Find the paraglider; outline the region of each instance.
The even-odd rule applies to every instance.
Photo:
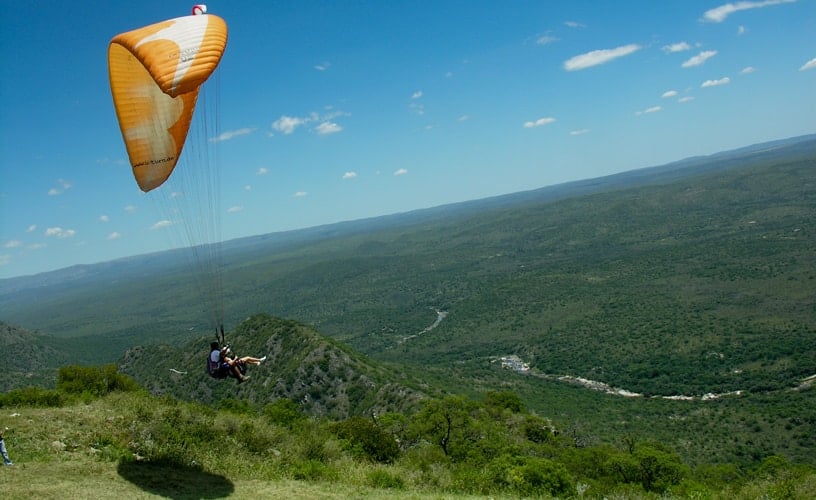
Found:
[[[218,128],[218,97],[212,105],[206,97],[203,84],[213,75],[223,56],[227,41],[227,26],[222,18],[206,13],[206,5],[193,5],[192,15],[166,20],[116,35],[110,42],[108,50],[109,81],[116,115],[135,181],[157,206],[163,206],[163,226],[178,226],[177,235],[188,251],[188,261],[198,282],[193,285],[201,292],[218,340],[224,344],[220,246],[220,215],[218,211],[218,154],[209,153],[217,144]],[[169,185],[179,178],[179,189]]]

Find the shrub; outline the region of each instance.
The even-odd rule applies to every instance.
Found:
[[[373,487],[383,489],[404,489],[405,485],[405,481],[397,475],[383,470],[373,470],[368,475],[368,482]]]
[[[337,423],[332,426],[334,433],[349,444],[348,448],[357,456],[361,456],[377,462],[388,463],[393,462],[399,452],[398,445],[392,436],[380,428],[371,420],[358,416],[354,416],[344,421]]]
[[[118,373],[115,364],[109,364],[101,367],[91,366],[85,367],[77,365],[71,365],[62,367],[58,370],[57,389],[69,394],[88,394],[98,397],[114,391],[134,391],[139,389],[138,383],[126,375]]]
[[[289,428],[291,428],[295,422],[306,418],[306,416],[299,412],[297,403],[288,399],[279,399],[264,406],[263,411],[264,415],[270,423],[280,425]]]
[[[62,407],[65,403],[65,396],[57,390],[49,390],[34,386],[12,390],[4,394],[0,394],[0,407],[24,406],[37,407]]]

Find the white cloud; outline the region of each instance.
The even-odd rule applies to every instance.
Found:
[[[570,135],[572,136],[576,136],[585,134],[590,132],[590,129],[580,129],[578,130],[574,130],[569,132]]]
[[[633,53],[641,49],[640,45],[634,44],[630,44],[612,49],[606,49],[596,50],[573,57],[564,62],[563,67],[568,71],[572,71],[579,70],[606,63],[613,60]]]
[[[670,90],[665,92],[660,96],[663,98],[670,98],[678,95],[678,92],[675,90]]]
[[[9,264],[11,261],[11,256],[7,254],[0,254],[0,266]]]
[[[120,239],[122,235],[121,233],[115,231],[111,233],[107,236],[108,241],[109,240],[113,240]]]
[[[803,71],[816,68],[816,58],[814,58],[805,63],[804,65],[799,68],[799,71]]]
[[[51,196],[55,196],[60,194],[62,192],[56,188],[52,188],[48,190],[48,195]]]
[[[457,121],[462,122],[466,121],[470,119],[470,116],[466,114],[465,115],[461,115],[458,119],[457,117]]]
[[[252,186],[248,184],[244,186],[244,190],[248,192],[252,190]]]
[[[242,206],[233,206],[227,209],[227,213],[236,213],[242,211],[244,207]]]
[[[756,71],[756,68],[752,67],[753,66],[749,66],[744,68],[739,73],[743,75],[753,73]]]
[[[155,229],[159,229],[171,226],[173,223],[169,220],[161,220],[152,225],[150,229],[155,230]]]
[[[408,170],[404,168],[400,168],[393,173],[394,176],[399,176],[406,175],[408,172]]]
[[[314,66],[314,70],[315,69],[319,71],[326,71],[331,65],[332,64],[328,62],[324,62]]]
[[[409,107],[412,111],[418,115],[424,115],[425,111],[424,109],[424,105],[419,103],[414,103],[412,102],[409,106]]]
[[[303,197],[307,196],[307,192],[303,191],[298,191],[293,194],[293,197]]]
[[[703,64],[704,62],[717,54],[717,51],[711,50],[701,52],[696,56],[692,57],[686,61],[681,64],[681,67],[686,68],[698,66]]]
[[[546,45],[559,41],[559,38],[549,35],[541,35],[543,36],[539,36],[536,40],[536,44],[541,45]]]
[[[319,124],[315,129],[319,135],[328,135],[332,134],[337,133],[343,130],[343,127],[342,127],[336,123],[327,121]]]
[[[586,28],[586,25],[583,24],[575,21],[568,21],[564,22],[564,25],[571,28]]]
[[[76,231],[72,229],[64,229],[60,227],[52,227],[46,229],[45,233],[44,233],[46,237],[54,237],[62,239],[72,237],[76,234]]]
[[[744,26],[740,25],[737,29],[737,35],[744,35],[747,31],[747,30]]]
[[[356,172],[352,171],[348,171],[343,174],[342,179],[351,179],[356,178],[358,174]]]
[[[229,140],[235,137],[251,134],[255,129],[251,128],[242,128],[236,130],[224,132],[214,138],[210,139],[211,142],[220,142]]]
[[[544,117],[546,118],[541,118],[534,121],[528,121],[523,124],[524,128],[533,128],[550,124],[556,121],[556,119],[551,117]]]
[[[679,104],[680,103],[684,103],[689,102],[695,99],[693,96],[685,96],[678,99]]]
[[[110,219],[108,215],[102,215],[99,217],[99,221],[102,222],[109,222]]]
[[[260,175],[265,175],[268,173],[268,169],[264,167],[260,167],[257,171],[257,175],[262,176]]]
[[[654,106],[641,111],[637,111],[635,114],[639,116],[645,114],[649,114],[661,111],[663,107],[659,106]]]
[[[294,132],[296,128],[304,124],[305,120],[301,118],[295,117],[283,116],[274,122],[273,121],[272,127],[276,130],[285,134],[286,135],[290,134]]]
[[[43,243],[36,243],[27,246],[28,249],[35,250],[41,249],[46,247],[47,245]]]
[[[774,5],[794,2],[797,0],[764,0],[760,1],[740,1],[733,3],[728,3],[709,10],[704,13],[702,20],[709,22],[719,23],[723,21],[730,15],[739,11],[764,7]]]
[[[22,242],[18,240],[11,240],[3,244],[4,248],[14,248],[22,246]]]
[[[423,92],[421,91],[416,91],[412,94],[411,99],[417,99],[422,97],[423,96]]]
[[[686,51],[691,49],[691,47],[686,41],[671,44],[663,46],[662,50],[667,53],[672,53]]]
[[[124,211],[128,213],[135,213],[137,209],[137,206],[133,205],[128,205],[124,207]]]
[[[26,230],[27,233],[30,233],[36,230],[37,229],[37,225],[35,224],[31,224]]]
[[[730,78],[729,77],[725,77],[717,80],[708,80],[704,81],[701,85],[701,88],[717,86],[728,84],[730,82]]]

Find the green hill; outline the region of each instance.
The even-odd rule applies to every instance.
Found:
[[[239,355],[268,356],[264,365],[248,367],[249,382],[238,386],[232,379],[215,380],[205,374],[205,363],[212,338],[197,339],[179,347],[164,345],[131,348],[119,363],[121,371],[132,376],[154,394],[165,394],[181,399],[212,403],[228,398],[234,398],[260,405],[283,398],[299,402],[302,409],[312,415],[342,419],[351,416],[415,409],[429,390],[399,366],[371,360],[297,322],[278,319],[265,315],[255,315],[241,323],[227,338]]]

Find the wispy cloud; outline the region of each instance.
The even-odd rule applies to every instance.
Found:
[[[596,50],[583,54],[578,55],[571,58],[564,62],[563,67],[568,71],[580,70],[609,62],[613,60],[633,53],[641,49],[641,46],[636,44],[631,44],[611,49],[606,49]]]
[[[331,66],[331,62],[324,62],[314,66],[314,70],[315,69],[319,71],[326,71]]]
[[[684,103],[692,101],[695,99],[693,96],[685,96],[678,99],[679,104],[680,103]]]
[[[343,174],[342,179],[344,179],[344,180],[356,178],[358,174],[356,172],[352,171],[348,171]]]
[[[684,42],[679,42],[663,46],[662,50],[667,53],[673,53],[685,51],[690,50],[691,46],[687,42],[683,41]]]
[[[107,236],[108,241],[109,240],[113,240],[120,239],[122,236],[122,234],[118,232],[115,231],[111,233]]]
[[[687,60],[680,65],[684,68],[695,67],[701,65],[707,60],[716,55],[718,51],[712,50],[702,51],[697,55]]]
[[[523,124],[524,128],[533,128],[550,124],[555,122],[557,120],[552,117],[544,117],[546,118],[541,118],[534,121],[528,121]]]
[[[578,130],[574,130],[569,132],[569,135],[574,136],[582,135],[586,134],[590,132],[590,129],[580,129]]]
[[[736,12],[746,10],[787,3],[792,3],[797,0],[765,0],[761,1],[740,1],[732,3],[728,3],[709,10],[704,13],[702,19],[703,21],[719,23],[724,21],[730,15]]]
[[[230,131],[226,131],[220,134],[216,137],[209,140],[212,142],[218,142],[227,141],[236,137],[247,135],[251,133],[256,129],[253,128],[243,128]]]
[[[307,196],[307,192],[303,191],[298,191],[293,194],[293,197],[303,197]]]
[[[29,233],[33,232],[37,229],[37,225],[35,224],[31,224],[26,230],[27,233]]]
[[[11,256],[7,254],[0,254],[0,266],[7,265],[11,262]]]
[[[268,173],[268,169],[264,167],[260,167],[257,171],[256,174],[260,176],[262,175],[266,175]]]
[[[76,231],[72,229],[64,229],[60,227],[51,227],[47,228],[44,234],[47,237],[54,237],[62,239],[72,237],[76,234]]]
[[[59,187],[53,187],[48,190],[48,196],[55,196],[61,194],[72,187],[72,183],[63,179],[58,179]]]
[[[639,116],[645,114],[649,114],[661,111],[663,108],[660,106],[653,106],[644,110],[635,112],[635,114]]]
[[[4,248],[16,248],[22,246],[22,242],[18,240],[10,240],[3,245]]]
[[[408,170],[404,168],[400,168],[393,173],[394,176],[399,176],[406,175],[408,172]]]
[[[466,114],[464,115],[462,115],[457,118],[457,121],[460,122],[468,121],[470,118],[470,116]]]
[[[232,206],[227,209],[227,213],[236,213],[241,211],[245,208],[242,206]]]
[[[137,210],[137,206],[133,205],[128,205],[123,208],[125,212],[130,213],[135,213]]]
[[[571,28],[586,28],[586,25],[575,21],[567,21],[563,23],[565,24],[564,25]]]
[[[166,220],[161,220],[152,225],[150,229],[153,230],[164,228],[173,225],[173,223],[169,220],[164,219]]]
[[[740,72],[741,75],[749,74],[753,73],[757,71],[756,68],[752,67],[753,66],[750,66],[743,68]]]
[[[674,97],[678,95],[678,92],[675,90],[668,90],[661,95],[662,98],[669,98]]]
[[[725,77],[717,80],[708,80],[704,81],[701,85],[701,88],[711,87],[724,85],[729,83],[730,82],[730,78],[729,77]]]
[[[338,133],[343,130],[343,127],[333,122],[326,121],[319,124],[315,129],[316,132],[321,135],[328,135]]]
[[[110,220],[109,216],[107,215],[102,215],[99,217],[99,221],[102,222],[109,222]]]
[[[546,45],[559,41],[559,38],[556,37],[551,35],[542,35],[537,37],[535,43],[539,45]]]
[[[423,92],[421,91],[416,91],[412,94],[411,99],[418,99],[422,97],[423,96]]]
[[[816,58],[814,58],[805,63],[804,65],[799,68],[799,71],[803,71],[812,69],[816,68]]]

